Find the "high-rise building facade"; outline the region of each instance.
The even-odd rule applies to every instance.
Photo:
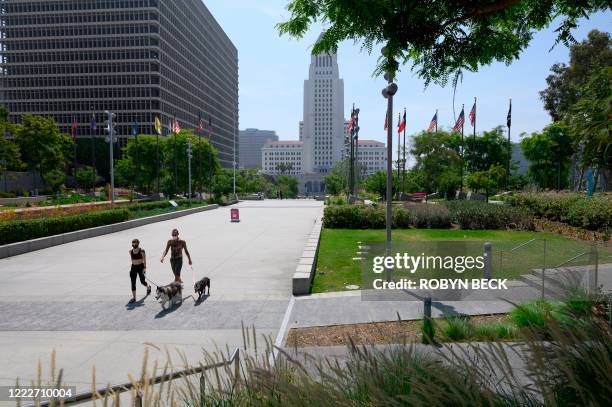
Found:
[[[344,106],[344,82],[339,76],[339,69],[337,59],[337,54],[320,54],[311,56],[308,79],[304,81],[304,88],[303,125],[301,131],[303,144],[302,165],[303,174],[327,174],[335,162],[342,160],[344,150],[345,134],[343,110]]]
[[[218,150],[222,165],[231,167],[238,144],[238,59],[237,50],[201,0],[1,0],[0,5],[0,100],[11,111],[11,120],[18,121],[23,114],[53,116],[58,122],[62,131],[70,132],[73,122],[77,123],[77,137],[90,137],[92,116],[99,123],[104,120],[103,113],[106,109],[115,113],[119,139],[131,136],[133,125],[137,122],[140,134],[153,134],[153,122],[156,115],[161,118],[164,135],[169,134],[170,120],[176,117],[182,128],[195,128],[199,117],[212,125],[212,142]],[[98,125],[97,136],[103,136],[102,126]]]
[[[262,168],[262,148],[267,142],[278,141],[278,137],[275,131],[269,130],[262,130],[251,128],[244,130],[240,130],[239,135],[239,168]]]
[[[288,141],[274,141],[266,143],[262,148],[261,157],[262,171],[267,174],[278,175],[284,174],[287,175],[298,175],[302,174],[301,164],[303,159],[303,142],[299,141],[292,140]]]

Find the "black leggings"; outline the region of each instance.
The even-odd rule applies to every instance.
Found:
[[[183,258],[181,257],[177,257],[179,258],[171,258],[170,260],[171,266],[173,273],[176,277],[180,277],[183,262]]]
[[[130,272],[131,286],[132,291],[136,291],[136,282],[137,276],[139,277],[141,284],[147,287],[148,287],[148,285],[145,279],[144,272],[144,266],[145,265],[142,264],[138,265],[132,265]]]

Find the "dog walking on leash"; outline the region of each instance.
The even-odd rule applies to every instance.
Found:
[[[131,261],[130,278],[131,282],[132,298],[128,303],[132,303],[136,302],[136,283],[137,277],[139,277],[141,284],[147,287],[147,295],[151,294],[151,286],[147,284],[145,279],[146,267],[146,254],[143,248],[139,248],[139,239],[133,239],[132,244],[132,248],[129,252],[131,257]]]
[[[160,260],[163,264],[164,259],[170,249],[171,253],[170,261],[172,270],[175,277],[175,282],[182,283],[183,282],[180,276],[183,263],[183,257],[182,255],[183,249],[188,258],[189,265],[192,266],[192,260],[185,241],[179,238],[179,233],[178,229],[172,229],[172,239],[168,240],[165,250]]]

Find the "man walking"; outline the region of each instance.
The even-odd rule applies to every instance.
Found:
[[[171,253],[170,262],[173,273],[175,277],[175,282],[184,283],[180,277],[183,261],[182,253],[183,249],[188,258],[189,265],[192,266],[192,260],[185,241],[180,239],[179,238],[179,231],[176,229],[172,229],[172,238],[168,241],[164,252],[160,260],[163,264],[164,259],[170,249]]]

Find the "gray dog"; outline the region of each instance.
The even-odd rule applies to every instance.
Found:
[[[170,302],[170,306],[172,306],[177,302],[182,301],[182,285],[177,282],[173,282],[165,286],[157,287],[155,299],[159,301],[163,309],[165,309],[166,303]]]

